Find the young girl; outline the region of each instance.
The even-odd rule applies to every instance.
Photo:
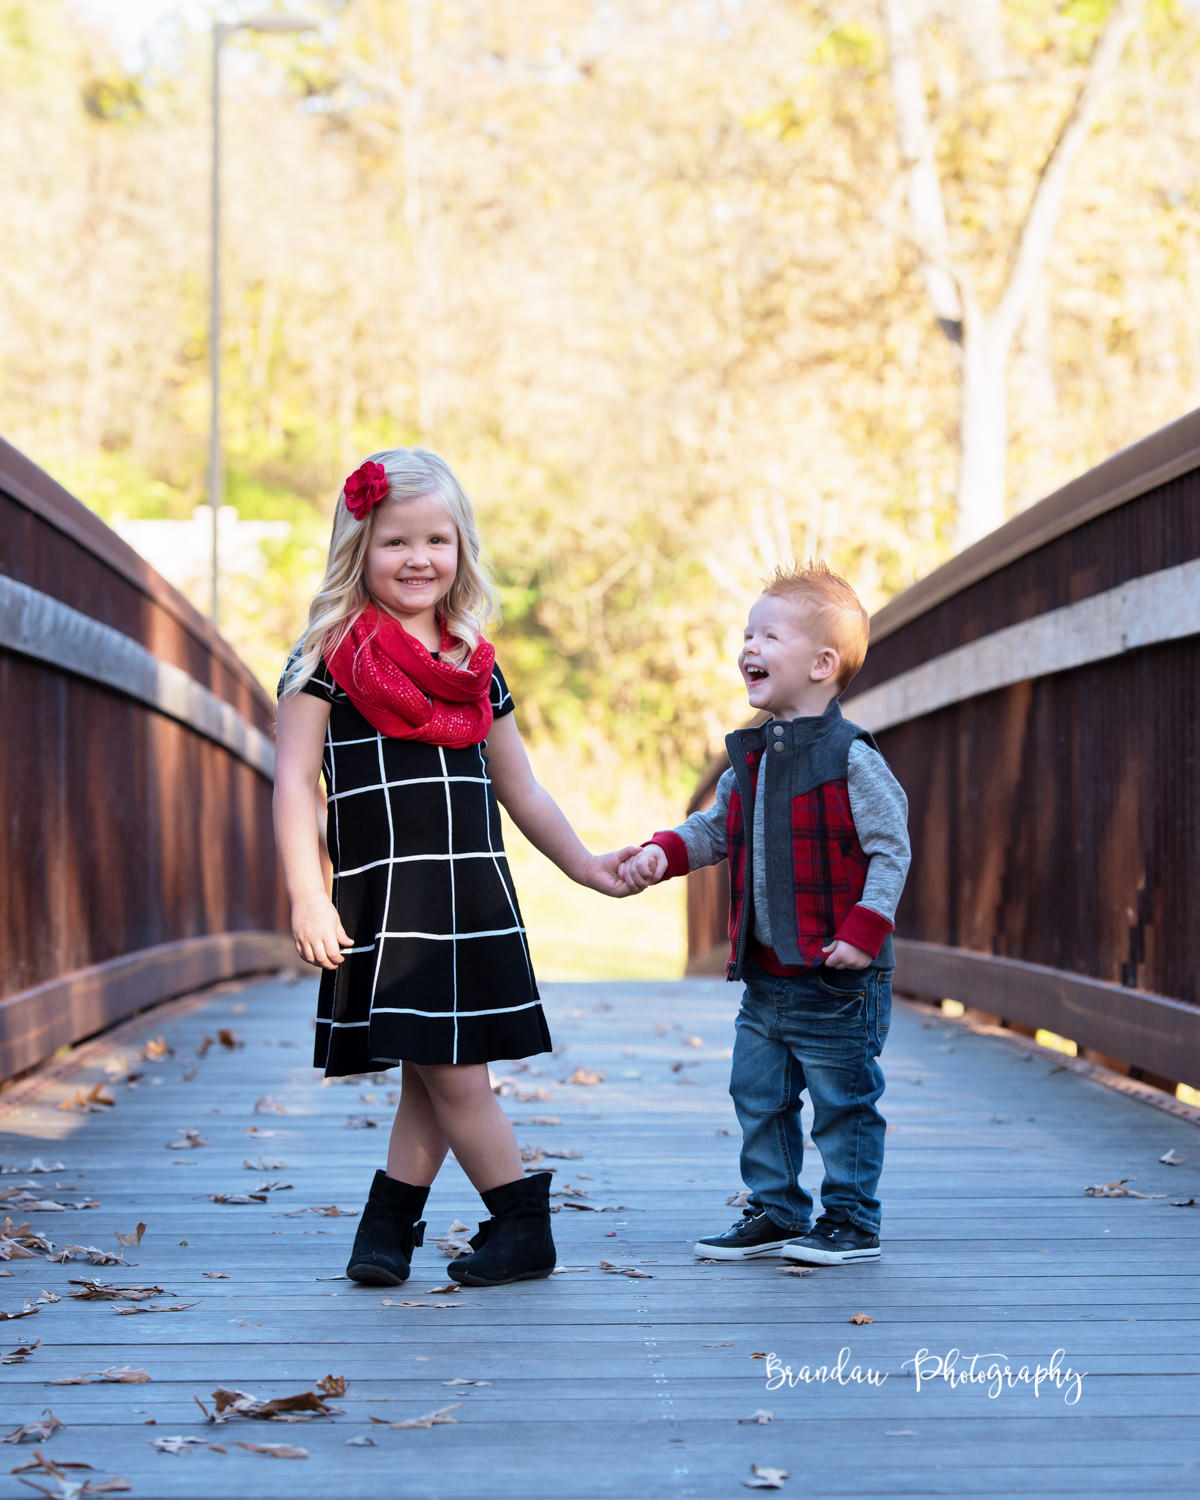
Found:
[[[338,500],[326,573],[279,686],[275,820],[297,951],[321,969],[314,1063],[334,1077],[402,1064],[402,1087],[384,1171],[376,1171],[346,1271],[356,1281],[395,1286],[406,1279],[428,1189],[449,1149],[480,1193],[491,1216],[473,1239],[473,1254],[450,1263],[449,1274],[461,1283],[482,1287],[549,1275],[555,1264],[548,1205],[549,1173],[525,1177],[514,1132],[490,1087],[487,1062],[545,1052],[551,1045],[502,842],[496,797],[528,839],[575,881],[614,896],[628,893],[616,867],[632,848],[602,857],[587,853],[551,796],[535,781],[512,714],[513,703],[482,629],[495,612],[495,597],[482,570],[472,503],[444,461],[421,449],[376,452],[349,477]],[[328,797],[328,846],[334,869],[332,901],[323,878],[314,798],[323,771]]]

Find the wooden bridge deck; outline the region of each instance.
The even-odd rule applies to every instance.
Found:
[[[58,1495],[121,1475],[135,1497],[521,1497],[526,1500],[736,1497],[756,1466],[790,1471],[780,1493],[806,1496],[1195,1494],[1200,1456],[1200,1288],[1195,1271],[1200,1212],[1172,1202],[1200,1197],[1200,1144],[1193,1124],[1058,1067],[1056,1057],[899,1005],[887,1051],[884,1259],[788,1276],[780,1263],[696,1264],[689,1243],[735,1218],[737,1132],[725,1090],[736,988],[717,983],[546,986],[558,1055],[496,1070],[521,1141],[543,1149],[559,1183],[587,1193],[554,1217],[562,1275],[509,1288],[450,1293],[437,1239],[456,1216],[473,1227],[480,1206],[457,1169],[444,1172],[429,1201],[430,1234],[404,1289],[364,1289],[340,1279],[355,1220],[317,1210],[356,1210],[385,1146],[390,1078],[323,1085],[307,1065],[313,983],[277,980],[215,990],[146,1015],[0,1094],[4,1211],[55,1242],[121,1250],[114,1233],[147,1227],[122,1266],[17,1258],[4,1261],[0,1311],[41,1310],[0,1328],[0,1354],[39,1341],[29,1355],[2,1368],[5,1433],[52,1410],[64,1427],[5,1449],[0,1498],[28,1494],[23,1477]],[[288,1424],[240,1417],[206,1426],[218,1386],[266,1399],[311,1391],[326,1375],[345,1378],[336,1414]],[[1076,1402],[1069,1377],[1040,1389],[947,1383],[929,1368],[958,1350],[957,1370],[1049,1365],[1083,1374]],[[77,1277],[162,1290],[148,1302],[73,1299]],[[146,1371],[148,1382],[52,1383],[125,1366]],[[766,1353],[812,1380],[768,1391]],[[1089,1198],[1085,1186],[1124,1178],[1149,1197]],[[284,1462],[236,1444],[295,1444],[308,1458]],[[9,1474],[37,1452],[49,1463],[95,1467]],[[403,1430],[390,1425],[443,1409],[454,1421]],[[249,1193],[272,1182],[263,1202],[218,1203],[209,1195]],[[114,1103],[61,1109],[99,1084]],[[155,1440],[201,1438],[189,1452],[158,1451]],[[141,1054],[158,1037],[174,1050],[157,1061]],[[577,1068],[604,1074],[603,1082],[569,1082]],[[29,1195],[71,1206],[56,1211],[28,1206]],[[879,1384],[852,1384],[855,1366]]]

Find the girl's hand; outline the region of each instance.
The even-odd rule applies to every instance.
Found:
[[[650,844],[643,848],[638,848],[632,857],[623,864],[620,873],[625,883],[631,891],[639,892],[651,885],[659,883],[666,875],[668,866],[667,855],[658,845]]]
[[[827,968],[860,970],[869,967],[872,961],[870,954],[842,940],[836,940],[824,945],[822,951],[827,955],[823,962]]]
[[[632,894],[637,888],[629,885],[621,874],[621,868],[630,857],[638,852],[637,846],[627,846],[623,849],[599,856],[590,855],[579,878],[579,883],[605,894],[618,898]]]
[[[292,930],[297,952],[306,963],[332,970],[342,963],[345,957],[339,948],[352,946],[352,939],[346,934],[335,907],[330,899],[324,893],[294,901],[292,909]]]

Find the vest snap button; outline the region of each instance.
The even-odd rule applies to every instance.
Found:
[[[773,746],[774,750],[778,752],[782,752],[784,748],[780,742],[776,741]]]
[[[776,725],[774,728],[774,733],[776,737],[781,737],[784,732],[782,726]]]

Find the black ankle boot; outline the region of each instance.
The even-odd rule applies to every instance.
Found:
[[[475,1253],[450,1262],[447,1272],[455,1282],[472,1286],[494,1286],[520,1280],[546,1277],[554,1270],[556,1256],[550,1228],[549,1193],[551,1173],[542,1172],[484,1191],[481,1196],[492,1217],[480,1225],[478,1233],[470,1240]]]
[[[428,1186],[415,1186],[388,1177],[384,1171],[377,1169],[357,1230],[346,1273],[349,1278],[365,1284],[395,1286],[409,1278],[412,1249],[423,1243],[424,1222],[417,1222],[429,1192]]]

